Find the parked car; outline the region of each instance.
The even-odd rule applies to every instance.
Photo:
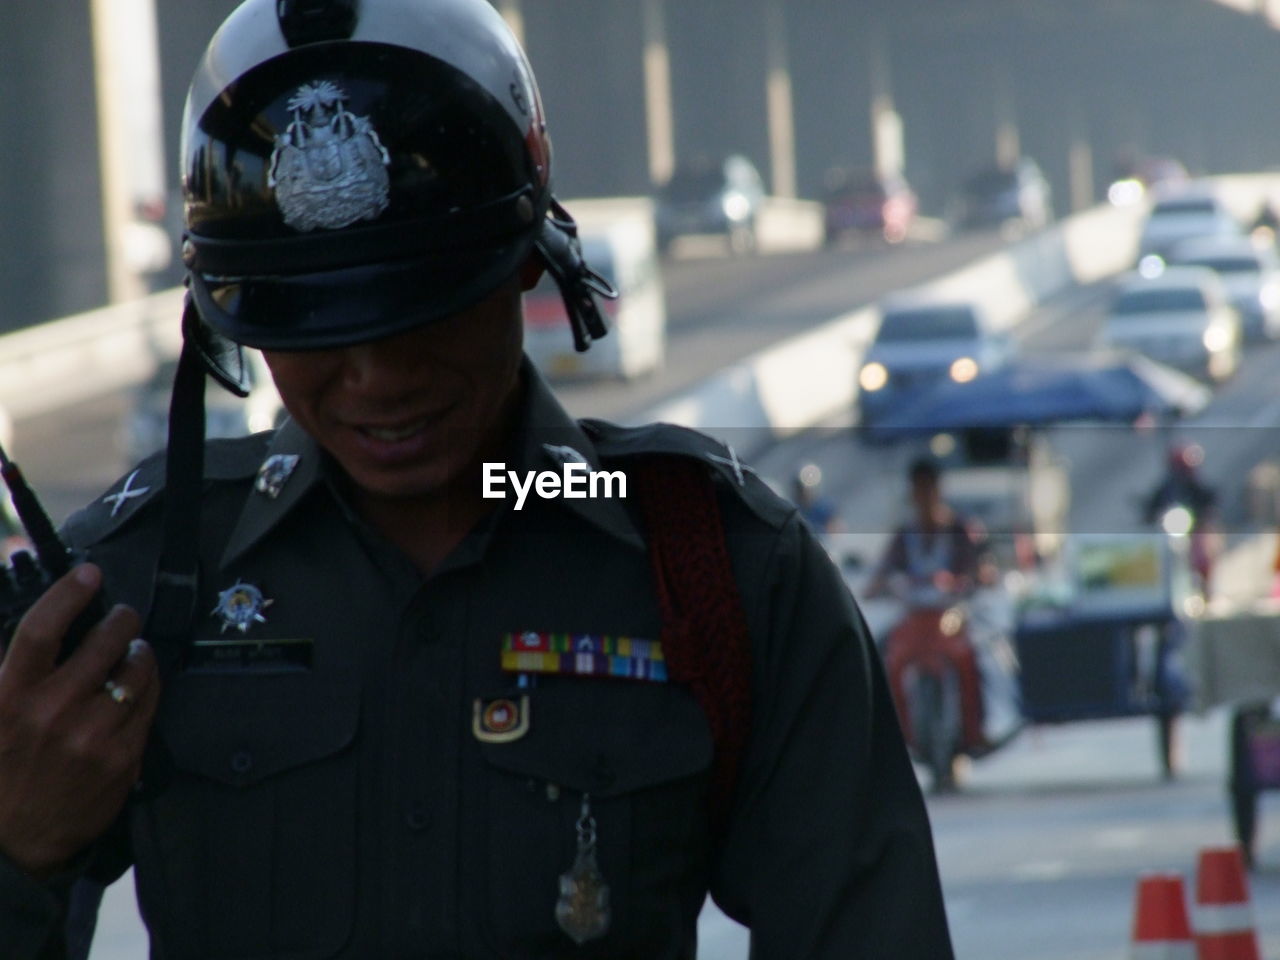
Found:
[[[662,273],[656,246],[652,207],[646,200],[572,200],[565,204],[577,220],[585,261],[619,292],[618,300],[600,300],[609,334],[583,353],[576,352],[560,292],[549,273],[524,298],[525,351],[542,372],[551,379],[610,376],[627,379],[653,371],[664,363],[667,319]]]
[[[1220,278],[1227,297],[1240,315],[1246,342],[1280,339],[1280,256],[1273,245],[1259,245],[1248,237],[1212,236],[1193,238],[1181,242],[1172,248],[1167,259],[1170,265],[1202,266],[1212,269]]]
[[[888,300],[880,307],[881,320],[878,331],[864,358],[858,377],[860,421],[865,425],[947,377],[961,383],[1008,363],[1015,351],[1011,333],[995,329],[987,313],[975,303],[902,297]]]
[[[1210,236],[1242,236],[1241,226],[1210,188],[1193,184],[1186,187],[1158,193],[1144,223],[1139,240],[1139,260],[1152,256],[1164,257],[1180,242],[1197,237]]]
[[[659,252],[666,253],[675,239],[680,236],[714,234],[723,235],[732,253],[740,254],[755,251],[757,239],[757,222],[766,193],[762,177],[749,159],[739,154],[733,154],[716,163],[700,158],[680,166],[657,193],[655,214]]]
[[[824,198],[824,238],[828,246],[837,243],[846,235],[855,234],[878,236],[890,243],[898,243],[906,239],[917,213],[918,203],[916,195],[902,175],[880,175],[873,171],[851,171],[837,167],[829,173],[826,179]]]
[[[1119,284],[1105,320],[1101,337],[1103,346],[1131,349],[1204,379],[1219,381],[1231,377],[1240,363],[1242,335],[1239,315],[1229,301],[1217,274],[1207,267],[1177,266],[1168,268],[1154,277],[1135,273]]]
[[[244,352],[249,380],[249,397],[241,398],[233,395],[210,379],[206,385],[205,404],[206,438],[242,436],[276,427],[285,419],[286,412],[264,359],[259,351],[246,348]],[[127,464],[132,464],[166,447],[170,396],[177,368],[177,359],[160,361],[153,375],[136,389],[121,428],[118,445]]]
[[[1053,220],[1052,188],[1035,160],[1023,157],[1010,167],[990,167],[975,174],[964,183],[958,203],[959,209],[955,218],[960,228],[970,230],[993,228],[1025,231],[1041,229]]]

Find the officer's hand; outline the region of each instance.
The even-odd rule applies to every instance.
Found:
[[[62,665],[55,664],[64,634],[101,584],[99,568],[84,563],[54,583],[23,617],[0,664],[0,851],[33,876],[48,877],[102,833],[119,813],[140,771],[142,755],[159,696],[158,668],[148,644],[134,640],[141,625],[136,612],[119,605],[90,630],[79,647]]]

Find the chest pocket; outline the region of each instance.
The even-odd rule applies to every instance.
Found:
[[[706,860],[706,809],[713,744],[704,714],[688,691],[672,685],[575,678],[550,678],[529,692],[530,733],[514,742],[480,744],[485,764],[487,863],[482,900],[491,910],[486,933],[501,956],[649,958],[670,956],[683,893],[701,882]],[[598,867],[610,889],[611,923],[608,934],[577,947],[559,928],[554,917],[560,876],[571,869],[576,851],[576,825],[586,793],[596,822]]]
[[[133,816],[133,836],[141,902],[166,957],[212,960],[316,960],[336,955],[352,932],[356,871],[357,775],[355,741],[359,720],[359,691],[354,681],[296,673],[271,675],[180,676],[169,679],[158,723],[176,770],[169,788]]]

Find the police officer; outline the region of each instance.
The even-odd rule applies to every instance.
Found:
[[[579,347],[605,332],[592,294],[604,287],[581,260],[571,219],[551,198],[549,145],[532,72],[498,14],[481,0],[247,0],[215,35],[189,93],[184,147],[189,300],[167,452],[144,462],[67,523],[66,536],[91,558],[53,586],[20,623],[0,673],[0,956],[59,957],[68,888],[135,870],[138,895],[156,958],[693,958],[698,915],[707,892],[752,931],[754,957],[941,959],[951,954],[928,822],[874,650],[843,582],[802,520],[726,448],[693,431],[570,420],[521,351],[521,294],[549,269],[561,286]],[[275,433],[201,443],[203,375],[236,389],[240,345],[263,349],[291,418]],[[615,485],[592,496],[498,497],[522,477],[598,473]],[[55,650],[73,617],[99,587],[117,604],[61,664]]]

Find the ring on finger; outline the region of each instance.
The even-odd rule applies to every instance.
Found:
[[[131,704],[134,700],[134,696],[127,686],[110,679],[108,679],[103,686],[104,690],[114,702],[123,705]]]

